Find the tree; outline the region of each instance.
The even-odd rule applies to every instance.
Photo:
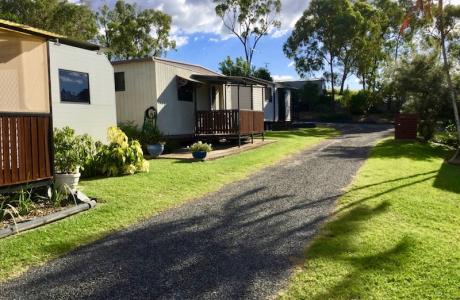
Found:
[[[449,94],[447,81],[444,76],[444,71],[442,66],[439,62],[436,54],[428,56],[417,56],[410,61],[403,61],[397,70],[393,79],[396,91],[402,97],[403,103],[402,109],[411,112],[418,112],[420,119],[419,132],[426,141],[430,140],[434,134],[437,120],[447,118],[451,112],[448,93]]]
[[[112,10],[106,5],[102,6],[97,13],[97,20],[102,32],[98,37],[99,41],[104,47],[108,48],[107,56],[111,59],[124,59],[139,58],[149,56],[160,56],[170,49],[175,49],[175,41],[169,39],[169,35],[172,20],[170,16],[160,11],[152,9],[139,9],[136,4],[132,4],[126,3],[122,0],[118,0]]]
[[[270,72],[267,68],[261,67],[260,67],[253,72],[252,76],[257,78],[273,82],[273,79]]]
[[[329,72],[328,76],[332,89],[332,97],[335,101],[335,81],[337,77],[336,67],[338,67],[341,63],[345,74],[343,81],[345,80],[349,71],[352,54],[352,43],[353,39],[356,35],[356,30],[359,23],[359,17],[348,0],[312,0],[309,7],[296,24],[294,29],[284,46],[284,51],[287,56],[295,61],[297,72],[303,77],[307,74],[317,71],[323,70],[328,66]]]
[[[437,8],[433,0],[415,0],[414,6],[406,16],[401,27],[401,32],[404,32],[410,25],[411,20],[416,17],[419,12],[423,14],[427,20],[434,21],[432,24],[438,33],[438,38],[443,64],[444,75],[448,84],[449,97],[451,100],[457,131],[459,142],[460,140],[460,123],[459,110],[457,102],[457,94],[453,84],[451,73],[451,65],[449,62],[447,50],[447,44],[449,36],[455,28],[456,23],[460,17],[460,11],[452,6],[445,7],[443,0],[438,0]],[[451,161],[457,163],[460,159],[460,146],[455,155]]]
[[[252,62],[255,50],[261,38],[265,36],[273,29],[279,28],[281,24],[277,17],[281,10],[281,0],[213,0],[216,5],[215,10],[217,15],[222,19],[224,27],[234,34],[243,45],[246,61],[251,68]]]
[[[246,77],[251,75],[251,69],[246,61],[241,57],[237,57],[235,63],[230,56],[226,56],[228,57],[223,61],[219,63],[219,70],[220,70],[222,74],[229,76],[242,76]]]
[[[54,32],[73,38],[81,40],[91,40],[96,36],[97,30],[96,19],[89,6],[82,3],[79,5],[65,1],[53,0],[0,0],[0,18]]]
[[[227,56],[223,61],[219,63],[219,69],[222,74],[229,76],[235,76],[250,77],[250,76],[269,81],[273,81],[270,71],[266,68],[261,67],[257,69],[254,67],[249,67],[249,64],[245,60],[245,59],[241,57],[237,57],[235,62],[231,57]]]

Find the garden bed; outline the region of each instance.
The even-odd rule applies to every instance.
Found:
[[[0,201],[0,239],[27,230],[56,221],[93,207],[97,204],[94,200],[86,199],[82,201],[71,195],[67,196],[58,192],[54,191],[53,197],[49,199],[31,191],[23,191],[1,196]],[[79,195],[84,196],[81,192]]]

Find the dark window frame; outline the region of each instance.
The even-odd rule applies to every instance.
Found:
[[[183,86],[177,86],[177,95],[178,101],[185,102],[189,102],[193,103],[195,99],[195,87],[192,81],[187,81],[187,84]],[[188,95],[191,98],[186,99],[182,98],[182,96],[180,90],[181,89],[182,89],[188,86],[191,89],[187,92],[192,94]]]
[[[80,104],[91,104],[91,94],[90,77],[90,73],[66,69],[58,69],[59,89],[59,93],[60,101],[61,103]],[[83,74],[87,76],[88,99],[83,101],[70,99],[64,99],[63,96],[62,91],[61,72],[69,72]]]
[[[117,92],[121,92],[126,91],[125,74],[125,72],[116,72],[114,73],[115,91]],[[117,75],[119,76],[121,77],[117,77]]]

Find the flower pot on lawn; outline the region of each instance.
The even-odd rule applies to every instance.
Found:
[[[69,174],[65,174],[59,173],[55,174],[55,184],[57,188],[63,192],[68,192],[70,188],[70,190],[74,190],[77,188],[81,175],[78,171],[78,173]]]
[[[162,154],[164,150],[164,144],[158,143],[156,144],[151,144],[146,146],[148,151],[149,155],[155,158],[156,158]]]
[[[192,155],[194,159],[200,160],[204,160],[206,158],[207,154],[207,152],[205,151],[195,151],[197,152],[192,152]]]

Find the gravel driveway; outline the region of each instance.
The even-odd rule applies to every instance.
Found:
[[[114,234],[97,242],[78,249],[41,267],[32,269],[19,278],[0,286],[0,299],[59,299],[80,298],[103,299],[223,299],[230,298],[259,299],[274,298],[286,284],[294,269],[295,262],[301,259],[304,248],[333,209],[335,201],[352,179],[377,140],[389,133],[388,127],[345,125],[339,128],[346,134],[338,138],[326,141],[316,147],[259,172],[245,180],[228,185],[219,191],[175,209],[167,211],[126,231]]]

